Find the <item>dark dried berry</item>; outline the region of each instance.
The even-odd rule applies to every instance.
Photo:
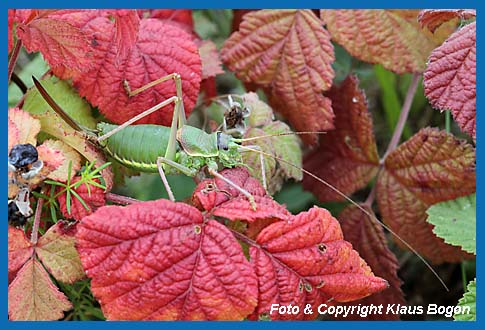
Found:
[[[13,201],[8,203],[8,221],[11,225],[18,226],[23,226],[27,221],[28,217],[25,217],[20,211],[15,201]]]
[[[38,154],[37,150],[33,145],[29,144],[16,144],[11,150],[9,155],[8,162],[16,168],[19,169],[31,164],[38,160]]]

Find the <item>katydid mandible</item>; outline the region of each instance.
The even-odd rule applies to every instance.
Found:
[[[183,105],[181,77],[176,72],[154,81],[131,92],[128,82],[124,82],[125,89],[130,97],[138,94],[160,83],[171,79],[175,81],[177,95],[169,98],[120,125],[115,125],[99,122],[96,132],[80,126],[57,104],[37,80],[33,77],[35,85],[48,104],[73,128],[86,133],[88,139],[93,140],[103,148],[116,160],[126,166],[144,172],[154,172],[158,171],[171,200],[176,201],[165,175],[166,170],[169,173],[180,172],[188,176],[194,177],[206,165],[210,175],[221,179],[239,191],[248,198],[253,208],[256,209],[254,198],[250,193],[227,178],[218,173],[219,164],[231,168],[239,165],[243,165],[241,153],[245,151],[259,153],[261,162],[263,184],[266,190],[266,183],[263,156],[271,157],[299,169],[334,191],[359,209],[371,219],[381,225],[413,252],[431,271],[448,292],[447,286],[427,261],[408,243],[390,228],[356,202],[326,181],[310,172],[286,160],[264,152],[257,146],[242,146],[240,142],[275,136],[273,135],[242,139],[235,138],[223,132],[217,131],[209,134],[202,130],[192,126],[186,125],[186,119]],[[150,124],[131,126],[131,124],[171,103],[175,104],[171,127]],[[294,132],[293,134],[318,134],[322,132]],[[229,97],[230,111],[235,104]],[[148,139],[155,139],[155,143],[147,143]],[[242,127],[238,127],[235,131],[240,132]]]

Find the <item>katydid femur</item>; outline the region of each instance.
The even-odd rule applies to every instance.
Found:
[[[248,198],[254,210],[256,206],[253,196],[246,190],[222,175],[218,171],[219,164],[228,168],[243,165],[241,152],[255,152],[260,155],[263,183],[266,190],[265,173],[263,157],[270,157],[299,169],[334,191],[359,209],[371,219],[385,228],[421,259],[445,288],[448,289],[444,282],[424,258],[408,243],[375,216],[342,192],[321,178],[286,160],[264,152],[257,146],[244,146],[240,143],[274,136],[294,134],[318,134],[322,132],[297,132],[255,137],[245,139],[235,138],[225,132],[217,131],[209,134],[198,128],[187,125],[183,103],[181,78],[179,74],[172,73],[135,90],[131,91],[128,82],[124,82],[125,90],[130,98],[164,81],[174,80],[176,87],[176,95],[167,99],[120,125],[114,125],[102,122],[97,125],[98,131],[90,130],[81,126],[72,119],[52,98],[37,80],[33,77],[34,83],[42,96],[51,107],[74,129],[85,133],[87,138],[97,143],[106,150],[108,154],[125,166],[144,172],[159,172],[170,199],[176,201],[164,173],[180,172],[188,176],[195,177],[202,168],[207,166],[209,174],[222,180],[236,189]],[[136,125],[131,124],[171,103],[175,104],[171,127],[150,124]],[[229,99],[229,108],[244,106]],[[238,126],[235,132],[239,132],[242,127]],[[152,138],[153,143],[147,142]]]

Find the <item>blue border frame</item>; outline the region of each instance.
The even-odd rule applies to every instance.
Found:
[[[30,0],[16,1],[2,1],[0,5],[3,19],[2,29],[3,63],[8,63],[7,46],[7,8],[95,8],[99,7],[110,8],[191,8],[196,9],[219,8],[348,8],[476,8],[480,12],[479,1],[464,0],[460,1],[435,1],[401,0],[392,2],[386,1],[364,1],[348,0],[344,2],[329,2],[310,0],[302,0],[295,2],[284,0],[257,1],[251,0],[234,0],[230,1],[214,0],[210,2],[204,2],[192,0],[180,0],[170,3],[161,1],[143,0],[134,2],[126,0],[111,1],[99,1],[85,0],[81,2],[68,3],[56,0],[46,1],[36,1]],[[264,328],[273,329],[312,329],[317,326],[323,327],[350,328],[356,327],[369,329],[400,328],[410,327],[409,321],[393,322],[389,321],[375,322],[360,321],[356,322],[329,321],[324,323],[306,322],[206,322],[199,323],[185,322],[104,322],[91,323],[87,322],[8,322],[7,317],[7,277],[7,252],[8,248],[7,231],[7,221],[3,221],[3,233],[1,261],[4,266],[0,268],[6,284],[2,287],[2,308],[5,317],[0,322],[0,326],[19,329],[30,328],[43,328],[47,329],[96,327],[125,328],[139,327],[145,329],[162,326],[173,329],[182,329],[193,326],[216,329]],[[454,322],[444,321],[428,322],[421,321],[413,322],[413,327],[436,329],[455,328],[464,329],[477,328],[484,325],[479,314],[477,322]],[[480,172],[479,160],[483,158],[483,151],[477,148],[477,218],[482,219],[483,212],[480,206],[480,202],[483,191],[481,184],[483,176]],[[7,154],[7,129],[0,132],[4,155]],[[480,127],[484,125],[477,111],[477,140],[481,140]],[[8,104],[7,95],[8,83],[1,94],[3,103]],[[484,226],[479,220],[477,226],[477,233],[481,233]],[[0,204],[2,212],[6,218],[7,210],[6,204]],[[3,123],[7,123],[7,111],[1,114]],[[481,255],[480,240],[478,238],[477,255]],[[481,262],[477,262],[477,274],[481,272]],[[2,190],[7,196],[7,185],[3,184]],[[479,298],[483,292],[480,283],[478,287]],[[482,103],[477,97],[477,110]],[[479,87],[480,75],[477,75],[477,87]],[[477,311],[481,309],[481,304],[477,301]],[[7,173],[6,161],[2,172]],[[477,45],[480,50],[481,43],[477,38]],[[3,70],[6,75],[7,66],[3,65]],[[478,32],[481,20],[477,19]],[[479,64],[476,72],[481,72]]]

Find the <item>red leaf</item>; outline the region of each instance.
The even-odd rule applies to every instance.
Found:
[[[366,215],[355,206],[348,206],[340,213],[338,217],[345,238],[353,247],[372,269],[375,275],[387,280],[390,286],[389,288],[383,291],[372,295],[366,298],[349,303],[345,303],[346,306],[371,305],[379,306],[381,304],[385,306],[393,304],[398,304],[405,306],[406,302],[400,287],[402,283],[397,274],[399,266],[398,262],[395,256],[389,248],[387,242],[382,226]],[[362,318],[357,314],[352,313],[347,316],[341,318],[347,320],[398,320],[400,315],[391,313],[377,314],[372,314]],[[367,212],[373,213],[372,209],[366,207]]]
[[[13,26],[15,19],[15,9],[9,9],[8,12],[8,53],[9,55],[13,47]]]
[[[9,284],[15,277],[17,272],[32,255],[33,253],[33,248],[31,242],[27,238],[23,230],[8,225],[8,278]]]
[[[425,70],[426,60],[435,45],[432,39],[422,31],[416,19],[418,10],[321,10],[321,16],[334,41],[343,46],[352,56],[364,61],[372,63],[380,63],[387,69],[397,73],[418,72]]]
[[[196,102],[199,90],[201,77],[201,63],[197,48],[190,35],[175,26],[164,23],[156,19],[142,19],[140,25],[136,43],[131,49],[126,61],[120,61],[120,51],[117,47],[114,36],[115,26],[109,19],[104,17],[99,17],[90,21],[82,30],[89,35],[94,51],[93,59],[94,63],[92,70],[82,75],[74,77],[74,85],[79,88],[80,95],[84,96],[110,120],[116,123],[122,123],[147,109],[176,94],[174,81],[170,80],[149,89],[133,97],[129,98],[123,86],[123,81],[127,81],[133,90],[173,72],[181,74],[185,109],[187,116],[191,112]],[[169,125],[172,118],[173,104],[142,119],[137,123],[149,123]]]
[[[419,12],[418,19],[419,24],[420,23],[421,27],[426,28],[432,32],[434,32],[439,26],[448,21],[452,19],[457,18],[461,20],[465,20],[476,17],[476,10],[462,10],[454,9],[452,10],[423,10]]]
[[[473,256],[462,251],[460,247],[449,245],[439,238],[432,232],[433,226],[426,222],[427,215],[425,212],[432,204],[461,197],[475,192],[476,183],[475,164],[475,151],[473,147],[457,139],[451,134],[436,129],[424,128],[388,155],[384,163],[384,170],[379,174],[377,184],[377,198],[382,218],[398,235],[412,246],[422,255],[435,263],[450,262],[457,262]],[[397,245],[402,243],[396,240]]]
[[[314,311],[319,304],[332,300],[343,302],[361,298],[384,289],[388,286],[387,282],[381,278],[375,277],[370,269],[348,242],[344,241],[339,224],[326,209],[315,207],[309,211],[301,213],[286,222],[277,222],[266,227],[258,236],[256,240],[257,245],[250,248],[251,261],[258,277],[259,285],[259,302],[253,318],[258,315],[269,314],[272,304],[286,305],[290,304],[299,306],[301,312],[306,304],[311,304]],[[269,316],[274,319],[283,318],[315,318],[315,315],[306,315],[302,313],[293,316],[273,314]]]
[[[338,87],[333,87],[326,95],[331,99],[336,115],[335,124],[337,128],[320,137],[320,146],[307,156],[304,161],[305,169],[324,179],[345,194],[349,195],[362,188],[376,175],[380,163],[373,131],[372,119],[368,111],[366,97],[363,91],[358,88],[359,80],[354,76],[350,76]],[[334,191],[306,175],[303,181],[304,187],[314,193],[321,202],[343,200],[343,198]]]
[[[443,110],[450,109],[455,120],[463,131],[469,134],[475,141],[476,135],[476,23],[472,22],[453,34],[439,47],[434,50],[430,55],[428,67],[424,74],[424,83],[425,93],[433,107]]]
[[[225,72],[222,68],[222,63],[220,59],[219,53],[216,46],[214,42],[210,40],[203,40],[198,43],[199,49],[199,53],[201,57],[202,65],[202,79],[206,79],[210,77],[214,77],[219,74],[223,74]]]
[[[185,31],[189,33],[193,33],[193,25],[192,10],[184,9],[178,9],[174,10],[172,9],[153,9],[151,10],[146,10],[140,11],[140,16],[146,18],[156,18],[168,23],[174,24]]]
[[[107,318],[111,320],[167,320],[171,319],[186,320],[192,319],[227,320],[242,319],[252,312],[257,302],[257,282],[254,274],[239,245],[227,228],[212,220],[205,221],[200,211],[188,205],[163,200],[133,204],[124,208],[116,206],[106,206],[84,219],[79,225],[77,234],[78,248],[84,268],[92,280],[91,285],[93,293],[98,299]]]
[[[49,275],[35,258],[31,258],[22,268],[18,273],[14,281],[9,285],[8,292],[8,315],[10,320],[26,320],[30,321],[45,320],[58,320],[64,316],[63,312],[72,308],[72,305],[63,293],[58,290],[49,277]]]
[[[33,19],[29,24],[19,24],[17,27],[17,35],[22,40],[25,47],[29,52],[40,51],[51,67],[64,66],[76,71],[86,71],[90,65],[90,46],[86,35],[78,28],[65,21],[45,16]]]
[[[136,43],[137,38],[140,24],[140,18],[136,10],[115,10],[113,14],[115,18],[115,39],[116,47],[119,51],[119,59],[120,63],[126,58]]]
[[[98,208],[106,204],[105,195],[105,191],[98,187],[87,184],[82,184],[78,187],[73,189],[83,200],[89,208],[89,211],[73,194],[69,195],[71,200],[70,213],[68,212],[67,205],[67,195],[65,192],[57,197],[61,211],[65,218],[70,219],[80,220],[86,216],[91,214]],[[73,184],[80,181],[81,177],[76,177],[70,182]],[[61,188],[58,188],[57,192],[59,192]],[[95,180],[99,183],[98,179]]]
[[[204,180],[195,188],[192,198],[192,203],[199,208],[209,211],[230,200],[230,199],[239,197],[241,192],[221,179],[215,178]],[[244,189],[254,196],[258,196],[262,197],[266,195],[266,192],[257,179],[250,176],[248,170],[242,167],[238,167],[231,169],[225,169],[219,173],[238,186]]]
[[[283,113],[297,130],[304,131],[319,131],[333,128],[333,114],[330,100],[322,95],[322,91],[328,90],[332,84],[334,73],[331,65],[334,60],[333,48],[328,32],[323,28],[322,23],[311,10],[260,10],[245,14],[237,32],[232,34],[230,38],[225,42],[221,52],[221,56],[224,62],[231,70],[235,71],[237,76],[245,82],[257,83],[261,86],[271,88],[271,100],[277,110]],[[305,142],[314,144],[318,141],[315,135],[305,135],[301,137]]]
[[[254,222],[260,220],[286,220],[291,214],[284,207],[280,205],[268,196],[258,180],[250,176],[248,170],[242,167],[224,170],[219,173],[254,196],[256,209],[254,210],[248,198],[235,188],[219,178],[210,179],[202,181],[196,188],[192,198],[193,204],[208,211],[213,215],[223,217],[233,221],[242,220],[250,222]]]

